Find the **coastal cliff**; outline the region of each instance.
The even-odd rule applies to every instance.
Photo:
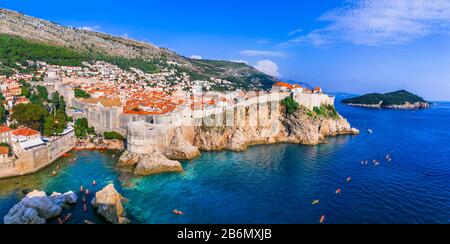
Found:
[[[326,136],[334,136],[348,134],[359,134],[357,130],[352,128],[346,119],[340,116],[334,118],[318,116],[312,116],[306,108],[301,108],[292,114],[280,117],[280,120],[275,122],[275,124],[262,124],[257,126],[233,127],[195,127],[195,134],[194,145],[202,151],[210,151],[227,150],[240,152],[246,150],[249,146],[279,143],[289,143],[309,145],[316,145],[324,142]]]
[[[340,135],[359,134],[358,130],[351,127],[348,121],[337,113],[332,106],[324,106],[323,108],[311,111],[305,107],[300,107],[293,113],[287,113],[285,106],[278,106],[274,113],[278,115],[270,119],[258,119],[256,124],[252,125],[250,116],[244,116],[237,118],[238,122],[233,126],[212,126],[176,127],[171,134],[170,129],[157,133],[167,138],[158,140],[159,146],[149,145],[150,151],[141,153],[125,151],[119,161],[118,167],[131,169],[137,175],[141,176],[167,172],[183,172],[180,162],[172,160],[191,160],[199,156],[201,151],[214,151],[227,150],[239,152],[245,151],[251,145],[263,145],[279,143],[289,143],[309,145],[315,145],[326,142],[326,137]],[[164,141],[168,141],[164,151],[158,150]],[[183,135],[183,129],[190,132],[187,138]],[[267,110],[264,114],[270,114]]]

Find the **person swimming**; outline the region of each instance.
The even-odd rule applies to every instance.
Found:
[[[341,194],[342,192],[343,191],[339,188],[340,189],[337,189],[335,193],[337,194]]]
[[[349,178],[348,176],[347,181],[349,184],[352,180],[352,178],[350,177]]]

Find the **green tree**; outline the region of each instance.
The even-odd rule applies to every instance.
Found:
[[[31,128],[35,130],[41,131],[46,118],[49,114],[47,110],[44,109],[41,105],[33,104],[19,104],[13,108],[13,112],[10,118],[18,123],[18,125],[25,126]]]
[[[22,89],[22,91],[21,95],[27,97],[25,98],[29,98],[31,95],[31,93],[30,88],[23,86],[25,87],[20,88]]]
[[[37,95],[41,101],[47,101],[48,99],[48,92],[46,88],[47,87],[42,86],[38,86],[36,87],[37,93]]]
[[[123,136],[120,134],[116,132],[112,131],[113,132],[105,132],[104,134],[104,138],[108,140],[125,140],[124,136]]]
[[[67,126],[67,119],[64,113],[59,113],[54,117],[50,116],[45,119],[44,128],[43,132],[45,136],[50,136],[58,134],[60,134],[64,131]]]
[[[1,103],[0,106],[0,124],[5,124],[7,120],[8,111],[5,108]]]
[[[91,97],[90,94],[87,93],[83,90],[76,88],[74,89],[75,97],[78,98],[89,98]]]

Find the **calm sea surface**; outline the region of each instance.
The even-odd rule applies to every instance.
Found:
[[[113,152],[102,153],[94,152],[75,152],[73,158],[63,158],[52,166],[35,175],[0,181],[0,223],[11,207],[21,199],[24,190],[37,189],[52,192],[77,191],[81,184],[96,192],[109,183],[114,183],[120,192],[127,198],[126,209],[133,223],[318,223],[321,216],[325,214],[327,223],[450,223],[450,103],[437,103],[432,109],[415,111],[373,110],[337,105],[339,112],[350,121],[352,125],[362,131],[361,136],[342,136],[328,139],[328,144],[316,146],[304,146],[283,144],[267,146],[256,146],[243,153],[224,152],[204,153],[201,158],[183,164],[186,171],[182,174],[167,174],[141,178],[134,178],[117,171],[114,166],[120,154]],[[103,223],[102,219],[91,209],[85,214],[80,204],[65,212],[71,212],[74,217],[69,223],[81,223],[85,220]],[[371,161],[375,159],[381,162],[380,166],[360,164],[363,159]],[[49,176],[58,164],[61,170],[57,177]],[[171,213],[175,209],[182,210],[186,214],[178,217]],[[391,154],[393,159],[391,163],[385,161],[386,154]],[[100,183],[97,187],[90,185],[93,179]],[[342,189],[342,195],[334,194],[338,188]],[[320,204],[313,206],[312,200],[320,200]],[[346,182],[348,177],[352,178],[351,184]],[[373,134],[368,134],[367,129],[373,130]]]

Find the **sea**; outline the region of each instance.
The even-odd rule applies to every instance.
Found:
[[[254,146],[243,152],[204,152],[200,158],[182,163],[186,172],[179,174],[167,174],[145,177],[136,177],[115,168],[121,152],[72,152],[72,157],[64,158],[36,174],[0,181],[0,224],[8,212],[30,190],[37,189],[48,193],[74,191],[79,195],[79,203],[63,211],[62,216],[71,214],[72,218],[66,224],[82,224],[86,220],[96,223],[106,223],[89,204],[88,211],[84,212],[81,200],[80,185],[91,190],[88,201],[107,184],[113,183],[119,192],[127,199],[124,205],[128,216],[135,224],[318,224],[323,215],[325,224],[420,224],[429,223],[450,224],[450,102],[435,102],[431,109],[402,111],[348,107],[337,102],[337,110],[362,132],[357,136],[341,136],[327,138],[327,143],[316,146],[285,144]],[[174,215],[174,209],[182,211],[185,215]],[[51,224],[57,223],[56,218],[47,222]],[[58,170],[58,175],[54,177],[50,173]],[[388,154],[391,160],[385,160]],[[91,184],[95,180],[97,185]]]

